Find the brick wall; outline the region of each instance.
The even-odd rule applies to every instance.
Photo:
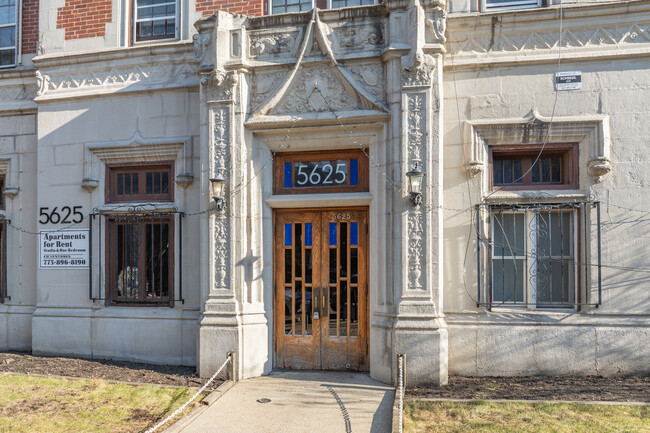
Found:
[[[226,11],[232,13],[242,14],[252,16],[259,16],[264,14],[266,0],[196,0],[196,11],[201,12],[203,16],[209,16],[213,14],[218,10]]]
[[[23,0],[23,7],[22,48],[22,52],[28,54],[36,53],[39,34],[38,35],[39,27],[39,0]]]
[[[57,29],[65,29],[65,40],[78,39],[105,35],[105,24],[112,21],[112,0],[66,0],[64,7],[58,8],[57,15]]]

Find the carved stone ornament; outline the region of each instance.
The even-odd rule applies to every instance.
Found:
[[[346,23],[346,25],[335,28],[334,33],[339,48],[344,51],[361,51],[370,48],[375,48],[384,44],[383,29],[381,23],[364,24],[356,26],[352,26]]]
[[[472,160],[467,162],[464,166],[466,171],[470,177],[474,177],[480,174],[484,169],[484,164],[480,161]]]
[[[414,65],[409,69],[404,69],[402,72],[402,87],[429,87],[432,83],[432,75],[435,65],[433,58],[426,54],[416,53]]]
[[[29,86],[22,84],[14,86],[6,86],[0,87],[0,103],[4,102],[30,101],[33,100],[37,93],[37,87],[33,85]]]
[[[228,180],[227,169],[230,162],[230,108],[225,106],[215,108],[211,113],[212,159],[212,171],[214,175],[221,174]],[[228,275],[230,255],[228,246],[230,237],[229,220],[225,212],[218,212],[215,214],[214,227],[214,247],[215,257],[214,268],[215,284],[214,288],[218,290],[228,289]],[[226,188],[229,181],[226,181]]]
[[[532,50],[545,50],[556,49],[561,42],[561,46],[569,48],[594,48],[606,46],[623,46],[629,44],[650,43],[650,25],[634,24],[628,27],[622,27],[619,23],[612,26],[594,28],[583,31],[564,30],[560,36],[556,30],[545,32],[532,32],[527,28],[511,32],[504,32],[495,37],[490,36],[477,38],[471,38],[452,43],[451,48],[454,53],[470,52],[475,53],[483,53],[499,51],[504,52],[512,52]]]
[[[446,11],[443,9],[439,7],[435,8],[431,18],[426,18],[426,26],[432,39],[432,42],[442,43],[446,43],[446,39],[445,32],[446,34],[447,16]]]
[[[293,51],[297,41],[298,32],[282,32],[281,33],[254,35],[256,34],[251,35],[249,49],[250,55],[254,57],[272,57],[284,54],[291,54]]]
[[[251,111],[255,111],[260,108],[265,101],[273,94],[277,92],[277,90],[283,83],[287,74],[286,71],[267,73],[258,72],[256,71],[252,77],[251,82]]]
[[[322,112],[332,110],[350,110],[360,108],[356,97],[349,94],[330,68],[323,69],[319,68],[303,68],[295,82],[294,86],[288,90],[284,97],[272,111],[272,114],[280,114],[314,112]],[[321,91],[315,90],[316,87]]]
[[[206,96],[208,101],[231,100],[234,94],[235,88],[238,82],[238,78],[235,72],[228,72],[216,70],[211,72],[201,74],[200,80],[206,92]]]
[[[409,96],[407,104],[408,114],[407,118],[408,122],[407,129],[408,127],[408,157],[409,163],[421,162],[423,158],[425,131],[424,125],[425,111],[424,95],[420,94]]]
[[[425,256],[424,243],[424,214],[420,208],[409,211],[407,222],[408,226],[408,280],[408,290],[420,290],[424,288],[423,279],[423,261]]]
[[[384,81],[384,76],[383,65],[379,64],[373,64],[369,65],[354,66],[347,68],[357,81],[367,89],[369,93],[375,97],[379,101],[385,102]]]
[[[197,63],[202,64],[203,60],[207,53],[211,38],[211,33],[207,32],[205,33],[195,34],[193,37],[193,44],[195,55],[194,59]]]
[[[39,90],[36,96],[41,96],[52,93],[67,93],[72,91],[97,90],[125,88],[135,89],[134,85],[141,83],[149,86],[153,84],[169,85],[170,83],[187,80],[196,76],[196,69],[194,65],[182,64],[161,63],[153,65],[129,67],[117,67],[104,71],[88,71],[68,73],[61,75],[45,75],[37,71],[36,76]]]
[[[594,180],[598,183],[602,181],[602,178],[612,170],[611,162],[607,158],[603,157],[598,157],[588,162],[588,172],[590,176],[594,177]]]

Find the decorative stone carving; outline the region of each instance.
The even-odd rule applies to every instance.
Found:
[[[195,34],[193,37],[193,42],[195,55],[194,59],[197,63],[202,64],[205,57],[208,51],[208,47],[210,43],[211,39],[211,33],[207,32],[205,33]]]
[[[481,161],[471,160],[464,164],[465,169],[467,173],[468,173],[470,177],[474,177],[481,173],[484,169],[484,165]]]
[[[385,101],[384,84],[384,75],[383,66],[380,64],[374,64],[370,65],[366,65],[354,66],[347,68],[357,81],[363,85],[369,93],[373,95],[379,101]]]
[[[432,39],[433,40],[430,42],[445,43],[446,39],[445,32],[446,34],[447,16],[446,11],[443,9],[438,7],[434,9],[434,10],[431,18],[426,18],[426,26]]]
[[[606,27],[601,27],[587,31],[579,32],[564,30],[560,38],[557,31],[541,32],[530,32],[526,29],[505,33],[501,33],[496,37],[489,36],[472,38],[461,41],[455,41],[451,44],[452,52],[462,54],[463,52],[482,53],[499,51],[504,52],[513,52],[531,50],[547,50],[556,48],[562,40],[562,46],[575,48],[611,46],[630,44],[645,43],[650,42],[650,25],[642,25],[634,24],[627,28],[622,28],[618,26]]]
[[[348,93],[342,84],[334,75],[333,71],[329,68],[325,69],[317,68],[303,68],[296,79],[293,87],[288,90],[284,97],[272,111],[272,114],[303,113],[308,112],[322,112],[332,110],[349,110],[359,108],[359,104],[356,98]],[[316,88],[320,89],[320,93]]]
[[[169,85],[174,82],[196,76],[195,66],[188,64],[180,64],[160,63],[149,66],[140,66],[125,68],[115,68],[105,71],[87,71],[56,76],[43,75],[38,70],[36,74],[39,90],[36,96],[41,96],[57,92],[61,93],[82,90],[94,90],[98,88],[109,89],[113,91],[117,88],[130,88],[135,84],[141,83],[149,86],[153,84]]]
[[[598,157],[589,161],[588,166],[588,172],[590,176],[594,177],[594,180],[598,183],[602,182],[602,178],[612,170],[611,162],[607,158],[603,157]]]
[[[0,87],[0,103],[5,102],[28,101],[33,100],[37,93],[37,89],[36,86],[29,86],[22,84],[14,86],[6,86]]]
[[[429,55],[421,53],[417,53],[415,59],[414,65],[409,69],[402,70],[402,86],[406,88],[411,87],[429,87],[432,83],[432,74],[435,67],[434,59]]]
[[[424,247],[425,239],[424,227],[425,223],[424,214],[420,208],[409,211],[407,223],[408,227],[408,290],[422,290],[424,287],[422,271],[424,258],[426,254]]]
[[[201,74],[200,82],[204,86],[206,93],[206,97],[208,101],[231,100],[234,94],[236,85],[238,82],[238,78],[236,72],[228,72],[217,70],[210,72]]]
[[[260,108],[265,101],[269,98],[271,94],[275,94],[277,90],[283,83],[288,72],[281,71],[283,72],[263,73],[255,73],[251,80],[251,112],[255,111]]]
[[[376,48],[384,44],[383,29],[381,23],[371,23],[356,26],[352,26],[348,24],[335,28],[334,33],[339,49],[346,51],[361,51],[370,48]]]
[[[408,108],[408,114],[407,118],[408,122],[408,159],[410,163],[421,162],[423,158],[423,141],[425,136],[424,121],[425,112],[424,107],[424,95],[419,95],[415,95],[409,96],[407,110]]]
[[[211,128],[212,163],[212,171],[214,175],[221,174],[228,179],[227,168],[229,167],[230,157],[230,109],[226,106],[221,106],[212,110]],[[215,276],[214,289],[219,290],[228,289],[228,276],[230,256],[229,249],[230,232],[229,221],[226,212],[219,212],[215,214],[214,227],[214,243],[215,258],[214,267]],[[229,187],[226,179],[225,188]]]
[[[250,37],[249,52],[251,57],[268,58],[276,57],[285,54],[292,54],[294,51],[298,40],[299,32],[295,31],[284,31],[286,32],[274,33],[253,33]]]

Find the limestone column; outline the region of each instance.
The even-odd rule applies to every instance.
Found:
[[[401,277],[400,292],[397,300],[396,317],[393,333],[393,361],[398,353],[406,353],[406,370],[408,385],[427,383],[443,384],[447,382],[448,335],[442,311],[442,216],[440,207],[442,203],[442,132],[441,124],[442,76],[444,45],[444,4],[429,2],[423,5],[417,0],[412,0],[406,9],[405,17],[409,30],[409,53],[401,57],[400,96],[401,118],[399,134],[400,166],[400,177],[404,186],[398,208],[401,218],[401,243],[400,247]],[[425,173],[421,206],[415,206],[409,201],[407,172],[415,167],[417,162]]]

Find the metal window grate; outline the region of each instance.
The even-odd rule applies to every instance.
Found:
[[[476,207],[478,296],[477,304],[489,307],[516,306],[545,309],[562,308],[579,308],[583,306],[597,306],[601,304],[600,241],[600,205],[597,201],[568,203],[482,204]]]
[[[89,286],[89,296],[91,300],[104,300],[112,304],[160,304],[169,305],[176,301],[184,302],[182,295],[182,214],[174,212],[160,212],[158,213],[92,214],[90,221],[90,240],[91,244]],[[176,255],[179,261],[178,290],[174,290],[175,274],[174,270]],[[175,241],[178,242],[179,253],[175,255]],[[178,238],[175,240],[175,230],[178,226]],[[175,215],[180,215],[177,223]]]

